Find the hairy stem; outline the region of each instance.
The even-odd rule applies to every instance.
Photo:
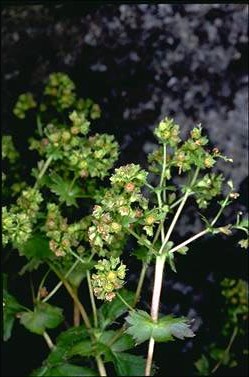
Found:
[[[117,292],[116,293],[117,296],[129,310],[134,311],[134,308],[130,305],[129,305],[125,299]]]
[[[167,149],[165,142],[163,145],[163,166],[161,176],[160,182],[160,186],[163,186],[163,184],[165,181],[165,176],[164,178],[165,174],[166,164],[167,151],[166,147]],[[164,188],[162,193],[163,195],[163,201],[166,202],[166,188]]]
[[[45,163],[44,163],[42,168],[37,178],[36,182],[34,186],[35,190],[37,188],[40,180],[43,176],[47,170],[53,159],[53,156],[49,156]]]
[[[222,356],[220,360],[215,366],[212,370],[211,373],[215,373],[222,363],[226,356],[229,352],[234,341],[238,333],[238,327],[235,327],[231,337],[229,343]]]
[[[73,322],[75,327],[81,326],[80,325],[80,312],[78,307],[74,301],[73,312]],[[75,291],[75,293],[78,297],[78,293],[76,288]]]
[[[54,347],[54,345],[50,337],[46,331],[44,331],[43,336],[50,350],[52,350]]]
[[[151,337],[149,341],[148,352],[145,371],[145,376],[150,376],[151,374],[152,364],[153,360],[153,356],[155,343],[154,338]]]
[[[206,229],[202,231],[186,240],[180,244],[176,246],[170,250],[168,251],[171,253],[172,253],[187,245],[197,239],[208,233],[209,231],[210,230]]]
[[[63,283],[61,280],[55,287],[42,301],[45,302],[49,300],[59,289],[63,284]],[[78,264],[80,262],[77,260],[71,267],[68,271],[64,276],[65,280],[68,277]]]
[[[148,265],[148,263],[147,262],[143,262],[142,268],[140,274],[138,283],[137,287],[133,304],[133,307],[135,307],[140,298],[141,292],[145,277]]]
[[[195,182],[197,178],[199,172],[199,168],[197,168],[191,181],[189,189],[185,193],[182,201],[181,202],[173,219],[164,238],[161,232],[162,238],[162,244],[157,256],[156,261],[154,283],[153,292],[152,296],[151,313],[152,320],[157,321],[158,317],[160,298],[162,288],[163,274],[166,257],[166,254],[162,254],[163,250],[169,239],[178,219],[187,200],[191,192],[191,187]],[[147,376],[151,375],[151,370],[153,358],[154,348],[155,342],[151,337],[149,343],[146,365],[145,374]]]
[[[93,313],[94,323],[94,327],[97,328],[98,326],[98,321],[97,310],[94,297],[92,286],[90,275],[89,271],[87,269],[87,279],[89,291],[90,297]]]
[[[101,376],[107,376],[106,370],[103,362],[100,356],[96,356],[96,358],[95,356],[98,368],[100,375]]]
[[[77,305],[80,312],[83,320],[87,329],[91,329],[91,324],[85,309],[84,307],[78,298],[78,297],[74,290],[61,273],[51,264],[50,265],[51,269],[53,270],[62,282],[75,303],[75,305]]]

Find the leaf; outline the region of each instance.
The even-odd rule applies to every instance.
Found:
[[[141,356],[133,355],[128,353],[124,353],[120,352],[122,353],[113,353],[113,362],[116,372],[118,376],[142,376],[144,375],[145,367],[145,359]]]
[[[109,325],[113,323],[115,319],[119,317],[127,311],[127,307],[118,299],[116,299],[111,302],[107,302],[103,304],[100,308],[98,313],[99,315],[99,322],[101,329],[104,329]],[[119,293],[124,297],[128,304],[132,305],[134,300],[135,294],[132,292],[122,289]]]
[[[52,182],[48,185],[52,192],[56,194],[59,198],[60,203],[66,203],[68,207],[74,205],[72,206],[78,207],[76,200],[77,199],[83,197],[83,191],[81,187],[75,184],[72,185],[72,181],[64,179],[57,174],[55,173],[54,173],[50,175],[51,181]]]
[[[89,338],[76,344],[70,348],[67,353],[67,356],[70,357],[77,355],[84,356],[94,356],[96,352],[96,347]]]
[[[122,352],[132,348],[135,346],[134,340],[133,339],[129,334],[123,333],[122,336],[109,346],[112,352]],[[118,334],[118,329],[117,331],[111,330],[107,331],[104,331],[101,336],[99,340],[99,342],[105,344],[107,347],[111,339]]]
[[[23,311],[23,307],[18,302],[15,298],[15,297],[8,293],[7,289],[3,289],[3,337],[4,341],[7,341],[11,336],[12,331],[14,323],[16,316],[16,314],[21,312]],[[5,284],[6,286],[6,281]]]
[[[209,370],[209,362],[205,355],[201,355],[201,356],[194,364],[199,373],[199,375],[204,376],[208,376],[210,375]]]
[[[50,251],[48,240],[43,237],[43,236],[39,234],[35,234],[34,236],[29,239],[26,243],[21,246],[20,250],[21,254],[25,255],[28,259],[35,258],[33,259],[40,260],[44,260],[52,256],[53,256],[51,249]]]
[[[174,253],[170,252],[167,254],[167,259],[166,259],[169,263],[170,266],[173,272],[177,273],[175,265],[174,257]]]
[[[186,246],[184,246],[180,248],[176,251],[180,254],[185,255],[186,255],[188,250],[190,249]]]
[[[140,260],[144,262],[148,262],[151,258],[151,254],[149,250],[144,246],[140,246],[135,249],[132,254],[139,260]]]
[[[152,320],[149,314],[141,310],[137,310],[130,313],[126,320],[128,322],[129,326],[126,332],[132,336],[135,340],[137,344],[141,343],[153,337],[156,342],[165,342],[174,340],[173,336],[179,339],[183,339],[186,337],[193,337],[194,334],[190,328],[187,319],[183,317],[181,318],[175,318],[170,315],[162,317],[156,322],[152,321]]]
[[[33,312],[29,312],[23,313],[21,317],[20,322],[22,324],[30,331],[37,334],[42,335],[47,328],[51,329],[56,327],[62,322],[63,318],[62,309],[49,304],[40,302],[35,308]]]
[[[53,376],[58,377],[68,377],[75,376],[73,377],[88,376],[98,376],[97,372],[89,368],[75,365],[68,363],[62,363],[62,364],[52,367],[45,366],[38,369],[32,372],[30,376],[33,377],[38,377],[42,376],[47,377]]]
[[[50,353],[46,361],[46,363],[50,365],[57,364],[64,361],[69,357],[68,353],[74,345],[83,340],[88,339],[89,335],[84,325],[82,325],[77,327],[73,327],[61,333],[58,337],[56,341],[56,345]]]

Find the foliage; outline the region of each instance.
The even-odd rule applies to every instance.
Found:
[[[224,313],[224,323],[221,332],[224,338],[223,340],[224,344],[220,346],[213,342],[206,347],[206,352],[195,362],[195,366],[198,372],[198,375],[204,376],[208,376],[215,372],[219,367],[224,366],[231,368],[237,367],[238,363],[236,359],[236,355],[233,351],[233,343],[235,342],[245,334],[246,324],[248,320],[248,283],[245,281],[240,279],[236,280],[226,278],[221,281],[221,292],[225,299],[226,303]]]
[[[29,139],[29,148],[36,157],[27,183],[19,166],[25,166],[25,158],[16,150],[11,135],[4,135],[2,141],[3,160],[11,167],[4,174],[4,196],[2,212],[4,252],[8,254],[17,249],[24,262],[19,274],[31,273],[32,308],[25,307],[4,287],[4,341],[11,337],[15,318],[29,331],[43,337],[50,349],[50,353],[42,366],[33,372],[32,376],[106,375],[111,373],[119,376],[140,375],[149,375],[155,371],[151,349],[146,359],[132,352],[141,342],[167,342],[177,339],[193,338],[194,334],[188,318],[159,313],[159,301],[165,264],[176,272],[175,254],[185,255],[191,242],[208,233],[229,235],[234,231],[242,231],[248,235],[248,227],[239,213],[235,224],[215,224],[220,221],[223,210],[238,197],[232,183],[212,170],[219,158],[232,162],[216,148],[208,149],[208,140],[200,126],[194,127],[186,141],[181,139],[180,128],[171,118],[164,118],[155,129],[154,134],[160,145],[148,157],[148,171],[138,164],[132,163],[122,166],[115,166],[119,154],[118,145],[113,135],[94,133],[94,122],[102,115],[99,106],[90,99],[78,98],[75,84],[66,74],[59,72],[50,74],[42,93],[35,95],[28,93],[20,94],[13,111],[19,122],[36,122],[37,128]],[[203,213],[203,230],[177,245],[172,242],[172,232],[189,196],[195,200],[199,209],[205,209],[214,204],[219,209],[214,219],[206,219]],[[57,293],[63,284],[73,301],[74,320],[69,330],[63,331],[64,312],[59,299],[56,305],[48,303]],[[150,312],[137,308],[147,268],[155,265],[155,278]],[[132,292],[125,288],[129,274],[129,265],[135,258],[143,264],[136,291]],[[239,294],[240,308],[229,311],[229,321],[236,326],[244,312],[243,299]],[[137,242],[131,255],[126,253],[130,236]],[[199,369],[208,370],[207,359],[205,355],[197,363]],[[86,297],[80,300],[88,288],[92,312],[85,308]],[[47,275],[54,273],[58,279],[58,284],[52,288]],[[60,332],[55,343],[51,338],[50,330],[57,327]],[[180,184],[173,178],[180,175],[182,179]],[[245,248],[247,241],[241,240],[240,245]]]

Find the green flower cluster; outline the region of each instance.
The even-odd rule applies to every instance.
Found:
[[[78,146],[70,150],[66,155],[67,160],[69,168],[75,172],[80,176],[84,178],[88,176],[93,177],[98,177],[102,179],[109,174],[108,172],[113,166],[118,157],[118,145],[114,138],[114,136],[106,134],[96,134],[86,139],[81,139],[81,140]]]
[[[40,203],[43,201],[42,195],[40,193],[37,189],[30,187],[27,188],[21,192],[21,194],[17,200],[17,204],[20,209],[28,215],[30,219],[34,220],[39,210]]]
[[[211,173],[209,174],[205,174],[201,179],[197,181],[193,188],[195,197],[199,208],[207,208],[208,205],[212,198],[213,198],[221,194],[222,186],[223,180],[224,182],[224,177],[220,174]]]
[[[242,279],[237,280],[225,278],[221,283],[222,289],[222,295],[226,298],[227,314],[228,320],[224,329],[224,334],[227,335],[235,325],[240,325],[241,321],[244,321],[248,319],[248,283]]]
[[[123,188],[128,192],[132,192],[136,188],[134,187],[139,188],[145,184],[148,173],[144,170],[142,170],[140,166],[132,163],[121,167],[116,169],[115,168],[115,172],[110,179],[112,186],[119,189],[119,188]]]
[[[3,217],[3,243],[6,244],[10,242],[17,247],[26,242],[29,238],[31,234],[33,225],[37,219],[37,214],[39,210],[39,206],[43,199],[39,191],[31,187],[29,187],[21,193],[20,197],[17,200],[17,205],[13,205],[8,212],[7,207],[3,207],[2,215]]]
[[[85,117],[84,113],[73,111],[69,116],[73,124],[70,129],[63,127],[59,128],[53,124],[48,124],[45,128],[44,133],[47,136],[40,141],[33,138],[30,139],[30,150],[34,149],[47,158],[52,155],[55,160],[61,159],[69,170],[73,171],[80,177],[85,178],[89,176],[103,179],[108,173],[108,172],[113,166],[118,157],[118,145],[114,138],[114,136],[106,134],[95,134],[94,136],[86,137],[85,136],[89,129],[89,123]]]
[[[48,81],[45,87],[44,94],[49,97],[52,105],[59,111],[66,109],[73,105],[75,101],[76,97],[75,92],[75,86],[74,82],[70,79],[68,75],[59,72],[57,73],[52,73],[49,77]]]
[[[98,270],[98,273],[92,275],[92,281],[93,289],[95,296],[99,299],[108,301],[112,301],[116,295],[115,291],[121,288],[124,284],[124,280],[126,273],[126,266],[121,262],[119,258],[110,257],[110,260],[105,259],[101,260],[95,265],[95,269]]]
[[[90,122],[88,122],[84,113],[85,112],[80,112],[75,110],[69,115],[69,119],[72,121],[73,125],[70,130],[72,135],[78,135],[79,133],[84,135],[88,134]]]
[[[81,98],[75,102],[75,106],[76,110],[83,111],[87,119],[88,118],[89,118],[93,120],[100,118],[101,114],[101,110],[98,104],[94,103],[90,98],[83,99]]]
[[[2,207],[2,240],[4,246],[10,242],[17,247],[22,244],[26,242],[29,238],[32,232],[32,223],[27,213],[23,212],[16,212],[14,206],[8,211],[6,207]]]
[[[201,134],[202,130],[200,126],[198,128],[194,128],[191,132],[191,137],[181,145],[181,147],[176,150],[173,158],[172,165],[179,168],[179,175],[182,171],[185,172],[191,170],[192,166],[200,167],[198,168],[202,169],[211,168],[215,165],[215,159],[213,158],[213,154],[210,153],[203,148],[208,143],[208,139],[206,137],[202,137]]]
[[[130,164],[116,169],[110,180],[113,187],[105,193],[99,205],[94,207],[93,214],[93,224],[89,229],[89,241],[92,246],[102,248],[104,243],[111,244],[115,238],[115,235],[120,233],[123,227],[128,227],[144,215],[144,211],[148,210],[148,201],[141,193],[141,187],[146,181],[147,172],[141,169],[139,165]]]
[[[18,117],[20,119],[24,119],[27,111],[31,109],[36,107],[37,105],[36,101],[35,101],[33,96],[32,93],[24,93],[19,96],[17,101],[14,107],[13,112],[17,118]]]
[[[19,154],[15,148],[14,143],[13,145],[13,140],[11,135],[3,135],[2,138],[2,159],[7,159],[12,163],[13,163],[18,159],[19,155]]]
[[[174,120],[167,117],[163,119],[155,129],[154,133],[155,135],[158,139],[160,143],[167,144],[171,146],[172,147],[176,147],[179,142],[180,142],[179,131],[179,125],[175,124]]]
[[[76,223],[68,224],[66,218],[63,218],[61,214],[57,205],[53,203],[48,203],[47,208],[48,212],[44,229],[46,233],[46,235],[50,240],[49,244],[50,248],[57,257],[61,256],[65,256],[71,248],[76,248],[78,253],[81,254],[84,250],[83,246],[80,244],[82,240],[86,239],[87,229],[90,223],[90,218],[88,217],[83,218],[82,220]]]
[[[190,171],[193,167],[197,167],[201,169],[210,169],[215,165],[217,158],[221,158],[232,163],[232,160],[222,155],[216,147],[211,152],[205,148],[208,142],[208,138],[202,135],[202,129],[200,125],[192,130],[188,139],[179,145],[180,139],[178,141],[178,126],[174,125],[171,119],[171,122],[162,121],[156,129],[158,138],[160,136],[159,140],[165,144],[169,144],[173,149],[173,151],[167,151],[166,170],[165,168],[164,178],[169,179],[171,178],[171,172],[172,168],[177,167],[180,175],[183,172]],[[162,169],[163,161],[163,148],[159,147],[148,156],[149,168],[150,171],[156,174],[160,174]],[[165,138],[163,139],[164,132],[166,132],[166,136],[172,138],[171,142]],[[173,138],[172,136],[173,129],[175,131],[175,135]]]

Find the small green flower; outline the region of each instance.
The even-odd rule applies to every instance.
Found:
[[[43,200],[42,196],[38,190],[31,187],[29,187],[22,191],[21,195],[20,196],[17,200],[17,204],[21,209],[23,211],[32,219],[33,219],[37,216],[36,215],[39,210],[39,206],[40,204]]]
[[[198,180],[193,189],[194,189],[196,199],[197,203],[200,208],[206,208],[211,200],[213,198],[221,194],[222,184],[224,180],[224,177],[220,174],[210,173],[212,174],[207,174],[202,177],[202,178]]]
[[[105,259],[97,261],[99,262],[95,265],[95,269],[99,271],[95,274],[92,274],[92,283],[95,296],[99,299],[110,301],[116,296],[115,291],[119,289],[124,285],[124,281],[126,273],[126,266],[121,262],[119,258],[111,257],[109,260]]]
[[[88,121],[87,120],[84,113],[75,110],[69,115],[69,119],[73,122],[73,128],[72,126],[71,131],[73,134],[76,134],[80,133],[84,135],[88,134],[90,122]]]
[[[26,111],[28,111],[28,110],[36,107],[37,105],[37,104],[33,97],[32,93],[24,93],[19,96],[17,101],[13,110],[13,113],[20,119],[24,119],[26,115]]]
[[[3,238],[3,245],[5,245],[9,242],[13,243],[14,246],[19,246],[26,242],[29,238],[32,232],[32,224],[29,217],[26,213],[22,213],[15,212],[17,207],[12,207],[9,212],[6,207],[2,207],[2,216]]]
[[[75,85],[68,75],[59,72],[57,73],[52,73],[49,78],[44,90],[44,93],[50,101],[52,105],[56,107],[58,111],[66,109],[70,107],[74,104],[76,98],[75,91]]]
[[[3,135],[2,138],[2,159],[7,159],[12,163],[13,163],[19,158],[19,154],[16,150],[14,146],[12,136],[10,135]]]
[[[127,191],[130,192],[134,191],[135,186],[136,187],[140,188],[141,187],[145,184],[148,173],[144,170],[138,165],[132,163],[125,166],[121,166],[120,168],[116,168],[114,173],[110,179],[112,186],[118,188],[123,188]]]
[[[169,145],[172,147],[176,147],[179,142],[180,142],[179,131],[179,125],[175,124],[173,119],[167,118],[163,119],[155,129],[154,133],[155,135],[158,139],[160,143],[164,143]]]

